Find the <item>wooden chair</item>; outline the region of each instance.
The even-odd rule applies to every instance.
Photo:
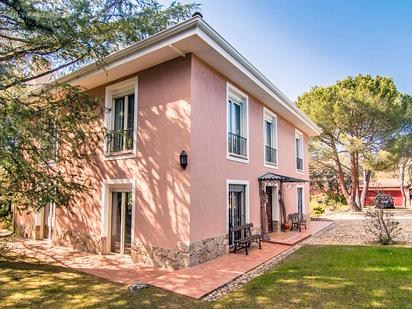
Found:
[[[293,229],[295,228],[301,232],[301,227],[304,226],[306,230],[307,229],[306,220],[297,213],[291,213],[293,214],[289,214],[289,217],[292,222],[291,230],[295,230]]]

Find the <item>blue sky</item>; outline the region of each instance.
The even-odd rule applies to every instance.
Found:
[[[364,74],[381,75],[392,77],[400,90],[412,94],[412,17],[412,1],[404,0],[288,0],[199,0],[205,20],[227,40],[292,100],[316,85],[329,85],[350,75]],[[161,0],[166,4],[172,1]]]

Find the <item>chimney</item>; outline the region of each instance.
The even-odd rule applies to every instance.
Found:
[[[203,18],[203,15],[198,11],[197,11],[193,13],[192,16],[193,17],[198,17]]]

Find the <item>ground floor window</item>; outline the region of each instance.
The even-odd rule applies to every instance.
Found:
[[[111,206],[111,217],[110,224],[111,222],[110,243],[110,251],[115,253],[126,254],[131,255],[132,225],[132,196],[131,192],[112,192],[111,195],[112,199]]]
[[[238,239],[245,236],[241,234],[241,231],[231,233],[230,230],[233,227],[246,224],[246,214],[247,210],[246,205],[246,184],[229,184],[229,190],[228,194],[229,204],[229,221],[228,219],[229,229],[229,245],[232,245],[234,239]]]

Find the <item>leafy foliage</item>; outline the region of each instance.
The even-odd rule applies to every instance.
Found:
[[[380,208],[374,208],[367,211],[365,215],[366,218],[365,223],[365,228],[366,232],[376,237],[379,242],[384,245],[389,245],[394,243],[394,239],[398,236],[401,231],[398,221],[393,220],[393,213],[387,210]]]
[[[360,210],[361,206],[359,187],[359,175],[361,167],[370,174],[370,168],[381,168],[382,161],[375,158],[386,156],[380,152],[385,150],[389,141],[399,134],[405,134],[411,131],[412,127],[412,101],[410,97],[398,91],[392,79],[386,77],[365,75],[359,75],[339,81],[334,85],[325,87],[315,87],[310,91],[298,98],[297,104],[316,124],[322,128],[323,132],[315,141],[314,147],[318,147],[321,153],[334,164],[340,188],[348,203],[355,210]],[[350,172],[350,184],[346,184],[345,175],[346,164]]]
[[[24,0],[0,0],[0,102],[0,208],[4,209],[12,202],[22,208],[27,207],[38,209],[51,202],[59,206],[67,205],[75,194],[88,190],[88,181],[75,172],[94,151],[100,132],[97,128],[97,121],[102,112],[97,109],[97,99],[89,95],[82,89],[65,84],[48,81],[96,60],[99,66],[104,67],[104,57],[187,18],[199,5],[174,2],[165,8],[155,0],[107,0],[99,1],[65,0],[40,1]]]
[[[326,213],[340,212],[348,209],[348,205],[347,205],[345,200],[339,195],[331,191],[330,192],[313,195],[311,195],[310,200],[310,205],[311,217],[319,217]]]

